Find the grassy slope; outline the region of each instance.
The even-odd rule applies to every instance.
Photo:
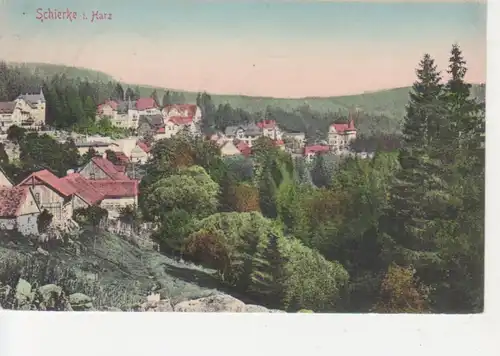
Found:
[[[95,306],[100,307],[105,306],[126,307],[138,302],[143,302],[153,286],[159,286],[161,295],[169,298],[175,303],[189,299],[193,299],[217,293],[218,283],[211,271],[191,264],[179,263],[157,252],[139,248],[135,245],[113,234],[105,233],[98,236],[94,250],[94,243],[93,234],[86,232],[79,240],[81,247],[81,251],[78,255],[74,249],[67,246],[51,250],[49,256],[63,271],[70,270],[79,275],[78,282],[69,283],[73,288],[72,293],[79,292],[96,297]],[[38,259],[44,258],[35,254],[35,247],[26,242],[19,241],[16,245],[0,236],[0,276],[4,273],[14,261],[23,256],[28,257],[32,263],[36,263]],[[31,265],[22,265],[28,275],[24,277],[32,283],[34,273],[29,271],[37,270]],[[95,283],[84,283],[96,277],[96,272],[98,277],[99,290],[95,289]],[[42,280],[43,285],[48,282]]]
[[[211,94],[215,105],[227,103],[236,108],[240,108],[251,112],[262,111],[267,106],[273,106],[281,108],[286,111],[291,111],[305,104],[309,105],[313,109],[321,112],[336,111],[346,111],[352,108],[356,107],[368,113],[381,114],[401,120],[404,115],[405,107],[408,101],[409,87],[404,87],[355,95],[319,98],[313,97],[298,99],[288,99],[264,97],[253,97],[238,95]],[[85,78],[92,81],[105,81],[114,80],[110,75],[90,69],[69,67],[68,66],[36,63],[26,63],[22,66],[32,72],[36,71],[43,76],[51,76],[57,73],[64,73],[69,77],[75,77]],[[157,90],[160,100],[165,92],[165,88],[143,85],[139,85],[141,96],[149,96],[153,90]],[[178,91],[183,93],[187,102],[195,102],[197,93],[193,92]],[[484,92],[475,84],[472,91],[474,96],[484,96]],[[124,86],[130,85],[135,88],[136,84],[124,84]]]

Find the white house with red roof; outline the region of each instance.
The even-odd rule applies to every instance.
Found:
[[[143,115],[160,115],[161,111],[153,98],[141,98],[135,101],[127,100],[108,100],[97,106],[97,114],[98,118],[108,117],[115,126],[126,128],[137,128],[139,123],[139,117]]]
[[[0,230],[15,230],[26,236],[38,234],[38,229],[37,218],[40,213],[40,209],[30,188],[26,186],[18,186],[14,187],[0,187]]]
[[[120,209],[129,206],[137,207],[138,191],[138,181],[130,179],[111,162],[103,157],[94,157],[79,171],[79,175],[86,180],[87,185],[81,184],[81,189],[86,189],[89,195],[92,195],[95,205],[98,201],[100,206],[108,210],[110,218],[114,218],[119,217]],[[100,194],[101,198],[97,196],[96,192]],[[89,190],[89,184],[93,189]],[[80,189],[76,189],[76,192],[80,192]],[[71,179],[79,179],[77,178],[68,178]]]
[[[143,164],[146,163],[149,158],[151,149],[150,145],[143,141],[138,140],[135,147],[131,150],[130,158],[132,162],[137,163]]]
[[[275,120],[264,120],[262,121],[257,123],[257,125],[262,131],[262,136],[268,137],[275,141],[279,142],[283,140],[283,133],[279,127],[278,126]]]
[[[352,116],[351,116],[348,123],[335,123],[330,126],[328,134],[328,143],[331,148],[332,152],[337,153],[344,153],[348,152],[350,143],[356,138],[357,133]]]
[[[317,156],[325,153],[330,152],[330,147],[327,145],[310,145],[312,146],[308,146],[304,147],[304,155],[307,161],[311,161]]]
[[[160,138],[169,138],[181,131],[186,130],[191,134],[195,136],[201,135],[201,121],[202,119],[201,110],[197,105],[191,104],[175,104],[166,106],[162,109],[162,113],[165,123],[165,129]]]
[[[99,205],[104,198],[104,195],[100,192],[86,179],[78,173],[71,173],[66,176],[59,179],[74,188],[74,196],[72,200],[73,210],[80,208],[86,208],[93,205]]]

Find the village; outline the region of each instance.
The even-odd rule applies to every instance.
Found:
[[[2,170],[0,174],[0,230],[16,230],[25,235],[38,235],[37,216],[46,210],[52,216],[51,227],[64,230],[79,226],[72,218],[75,210],[95,206],[108,210],[108,220],[118,219],[121,210],[128,207],[134,210],[138,202],[140,176],[136,176],[136,169],[147,162],[154,142],[182,133],[202,138],[201,124],[204,116],[196,104],[176,104],[159,107],[153,98],[140,98],[136,100],[108,100],[98,106],[96,120],[107,118],[113,126],[129,129],[136,134],[129,137],[117,139],[98,135],[92,136],[53,130],[45,126],[46,106],[44,92],[20,94],[13,102],[0,102],[0,139],[9,157],[19,158],[18,146],[7,139],[6,133],[9,127],[16,126],[48,135],[60,142],[73,139],[80,155],[85,154],[92,149],[97,155],[77,170],[70,170],[63,178],[46,169],[34,172],[15,185]],[[353,114],[347,123],[334,123],[330,126],[327,140],[307,146],[305,133],[285,133],[272,119],[236,126],[229,126],[222,132],[218,132],[206,138],[215,141],[220,148],[222,157],[242,156],[249,157],[252,153],[252,146],[259,137],[268,137],[278,147],[296,157],[303,156],[309,163],[318,155],[329,152],[338,155],[351,155],[349,145],[357,137]],[[107,157],[109,151],[114,152],[115,159],[112,163]]]

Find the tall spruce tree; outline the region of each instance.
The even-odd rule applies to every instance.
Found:
[[[417,80],[412,87],[403,129],[403,146],[400,150],[399,157],[401,168],[396,177],[390,192],[389,203],[390,208],[380,221],[380,228],[389,253],[388,260],[394,260],[398,263],[418,265],[422,267],[430,265],[440,261],[436,252],[431,230],[433,216],[429,204],[429,194],[437,189],[436,182],[441,182],[434,175],[436,170],[429,158],[429,149],[436,135],[441,118],[440,113],[439,101],[441,90],[440,75],[432,59],[427,53],[421,61],[417,70]],[[423,274],[429,273],[426,269]]]

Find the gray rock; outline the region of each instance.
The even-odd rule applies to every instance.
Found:
[[[40,247],[38,247],[36,251],[38,251],[36,252],[42,255],[47,256],[49,255],[49,252]]]
[[[247,304],[246,306],[245,304],[245,308],[244,312],[251,313],[268,313],[272,312],[268,309],[262,306],[256,305]]]
[[[29,302],[33,296],[31,284],[25,280],[21,278],[20,278],[16,287],[16,298],[20,304],[30,303]]]
[[[174,311],[171,303],[169,300],[162,300],[158,301],[149,301],[142,304],[141,307],[142,311],[151,312],[172,312]]]
[[[84,294],[80,293],[74,293],[69,296],[69,302],[73,310],[78,311],[89,311],[93,310],[92,298]]]
[[[245,312],[245,304],[239,300],[235,298],[228,295],[214,295],[208,297],[200,298],[195,300],[185,301],[177,304],[174,308],[175,312]]]

